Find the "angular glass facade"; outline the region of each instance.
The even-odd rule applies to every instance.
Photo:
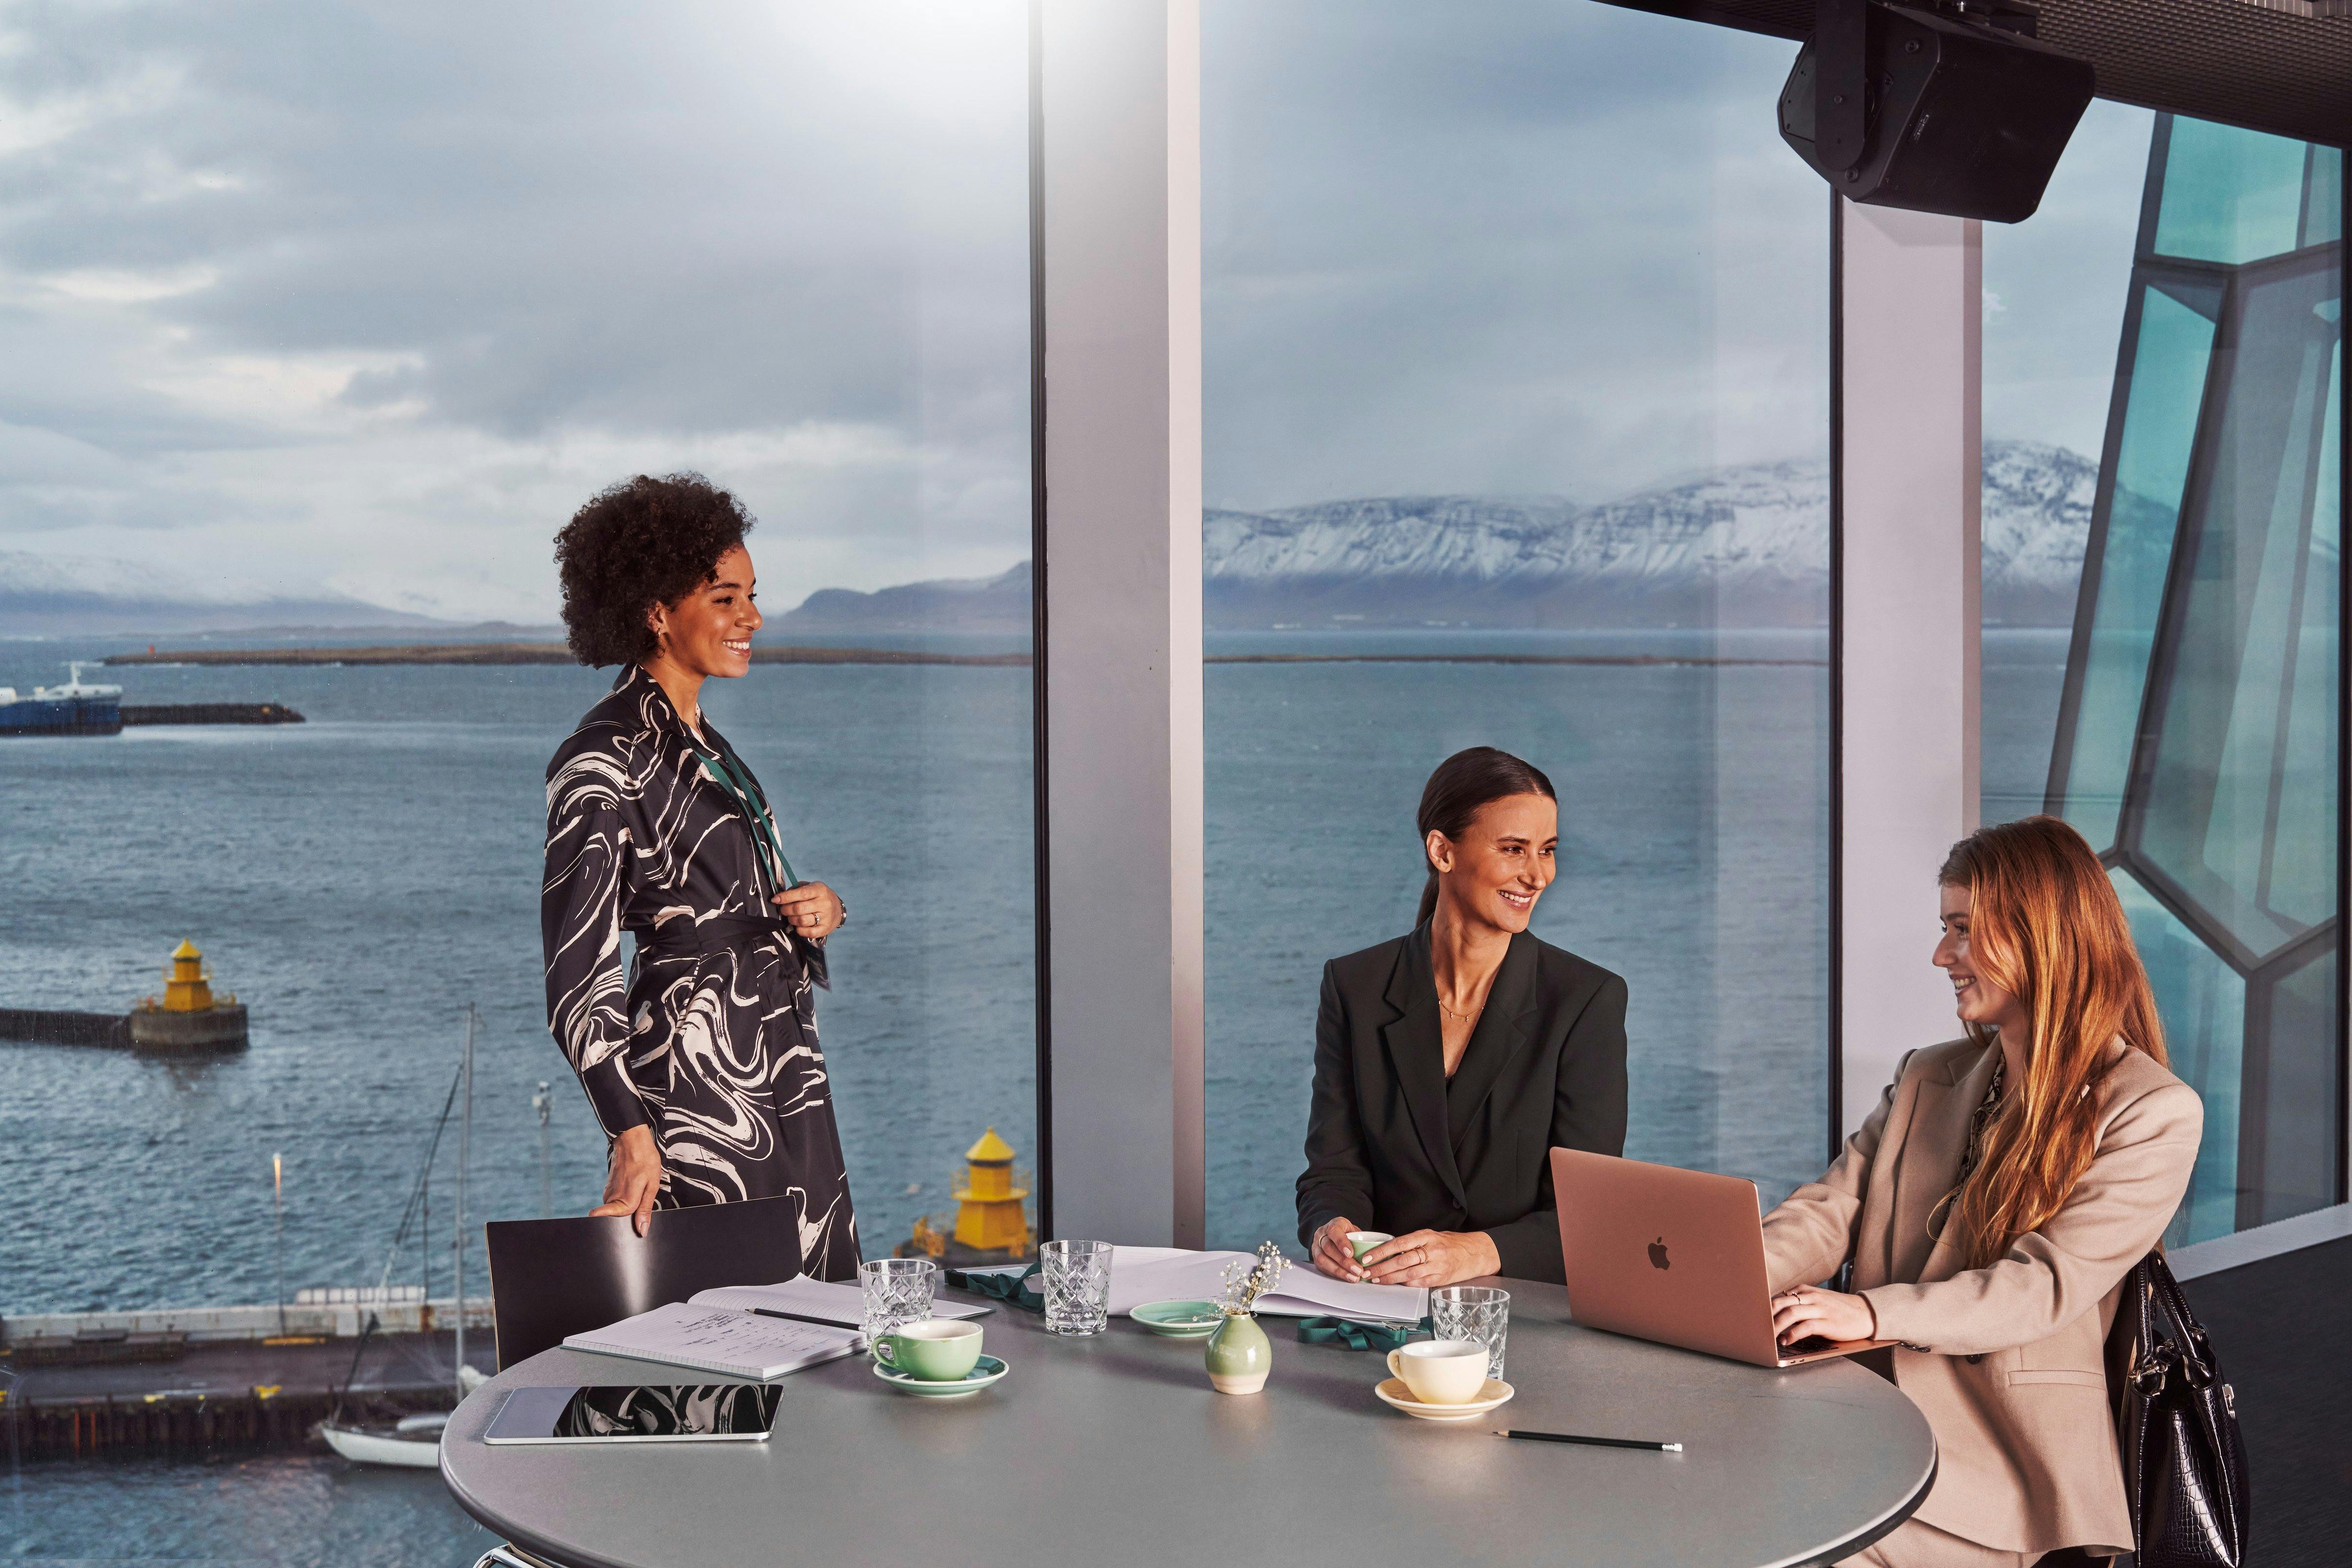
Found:
[[[2201,122],[2158,118],[2109,426],[2049,782],[2048,805],[2091,837],[2113,869],[2158,993],[2176,1068],[2205,1096],[2205,1145],[2172,1240],[2193,1242],[2339,1202],[2343,1163],[2338,823],[2344,168],[2340,152]]]

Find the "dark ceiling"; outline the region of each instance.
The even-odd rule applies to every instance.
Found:
[[[2042,0],[2038,38],[2094,63],[2100,97],[2314,142],[2352,145],[2352,16],[2305,15],[2245,0]],[[1813,0],[1610,0],[1616,5],[1798,40],[1811,34],[1814,14]],[[2269,0],[2321,12],[2337,8],[2330,0]]]

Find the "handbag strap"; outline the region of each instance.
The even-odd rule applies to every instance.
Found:
[[[2147,1269],[2151,1293],[2160,1302],[2175,1331],[2174,1342],[2192,1387],[2212,1381],[2217,1370],[2208,1337],[2158,1248],[2151,1251],[2141,1266]]]

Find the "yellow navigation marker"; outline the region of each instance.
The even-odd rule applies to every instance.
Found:
[[[167,973],[163,1010],[181,1013],[210,1011],[214,1005],[208,973],[203,965],[201,952],[190,941],[184,939],[171,955],[171,967]]]
[[[1031,1237],[1024,1201],[1030,1194],[1013,1184],[1012,1167],[1015,1151],[991,1127],[967,1153],[968,1169],[965,1182],[953,1191],[959,1205],[953,1239],[961,1245],[982,1250],[1009,1250],[1018,1255],[1028,1251]]]

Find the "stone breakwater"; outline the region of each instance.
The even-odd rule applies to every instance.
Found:
[[[304,714],[278,702],[254,703],[182,703],[121,706],[120,712],[122,725],[295,724],[306,722]]]
[[[205,1054],[243,1049],[247,1043],[248,1024],[246,1005],[230,1001],[198,1011],[177,1013],[143,1006],[125,1015],[0,1007],[0,1041],[112,1048],[128,1048],[152,1055]]]

